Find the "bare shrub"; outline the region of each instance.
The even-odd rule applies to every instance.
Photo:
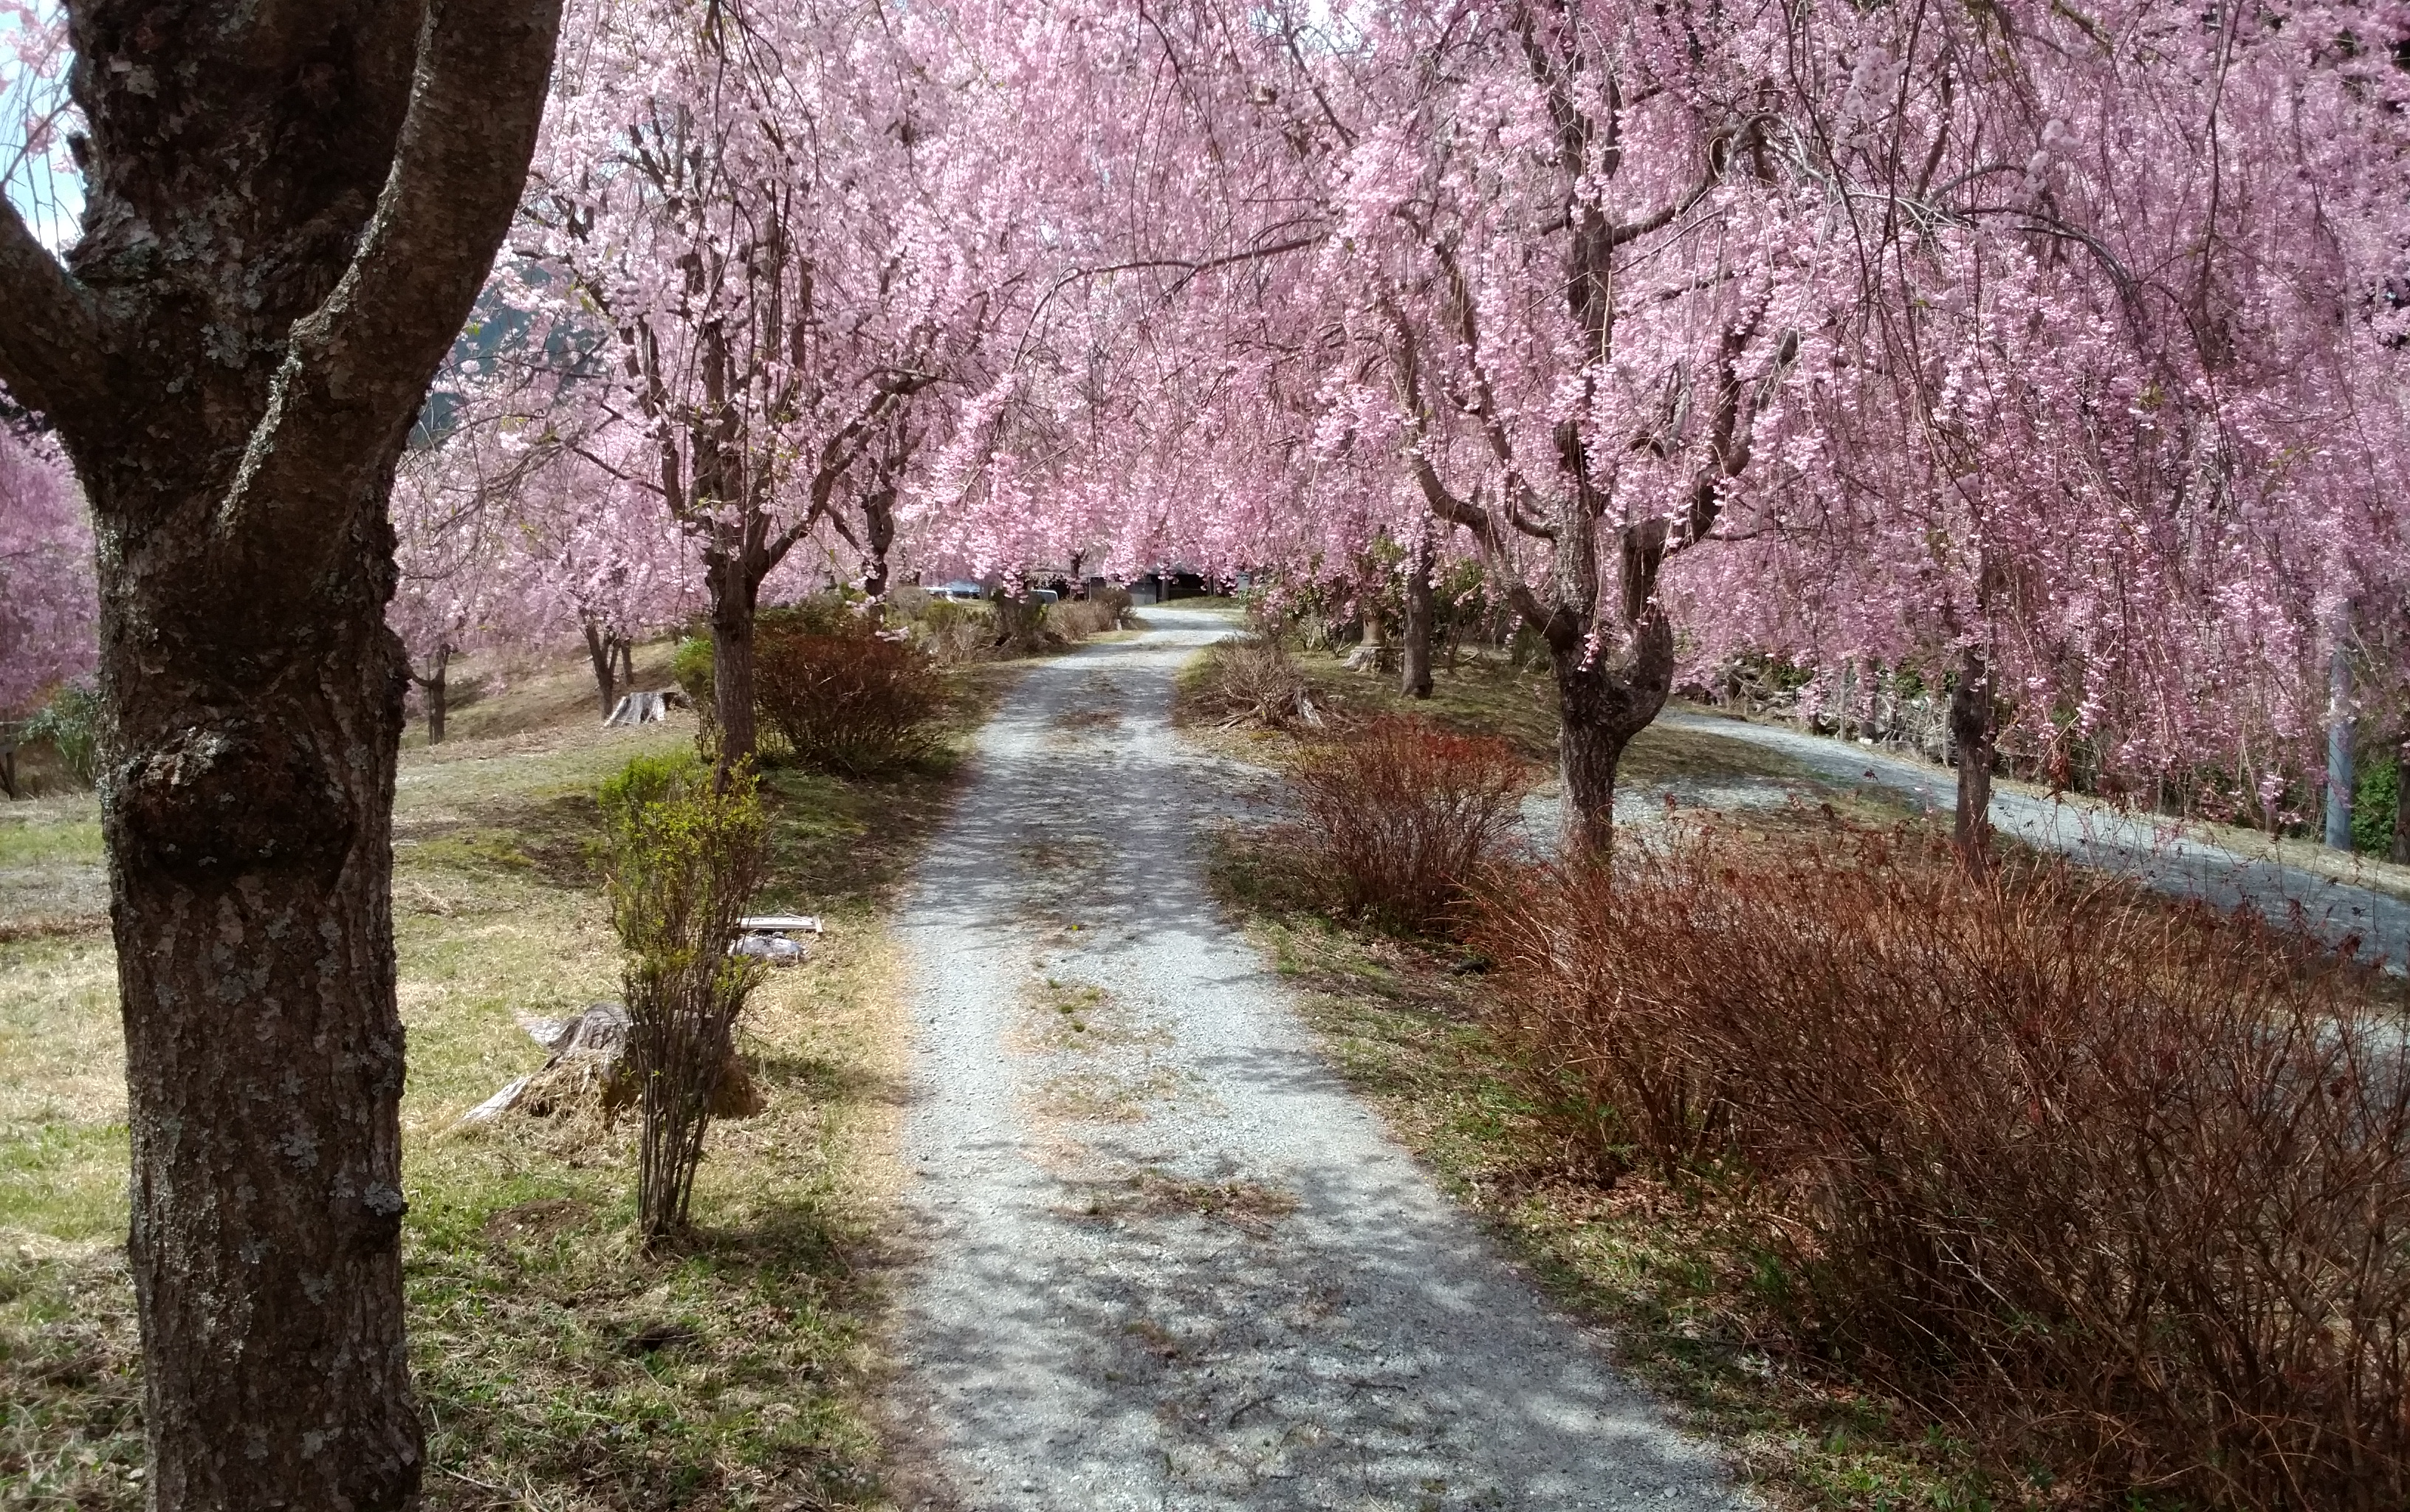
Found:
[[[627,1061],[641,1114],[638,1192],[640,1223],[648,1243],[684,1229],[704,1135],[733,1056],[734,1025],[762,968],[753,958],[729,953],[740,915],[763,879],[764,821],[752,775],[743,768],[723,782],[686,758],[639,758],[602,787],[611,915],[625,953],[622,980],[629,1018]]]
[[[1306,821],[1305,841],[1342,907],[1401,927],[1424,931],[1441,924],[1482,868],[1495,859],[1515,828],[1530,772],[1503,740],[1450,734],[1416,718],[1374,719],[1338,740],[1310,749],[1290,774],[1291,789]]]
[[[1281,639],[1271,634],[1254,633],[1217,640],[1208,647],[1198,670],[1183,691],[1183,701],[1195,716],[1227,730],[1249,726],[1280,731],[1320,730],[1326,723],[1326,712],[1314,703],[1309,684]]]
[[[933,726],[944,708],[944,686],[928,654],[914,646],[883,638],[864,623],[823,633],[766,625],[758,635],[756,653],[756,701],[762,719],[806,763],[857,776],[887,769],[924,755],[934,740]]]
[[[1579,871],[1488,896],[1479,938],[1501,967],[1496,1025],[1524,1061],[1542,1107],[1606,1170],[1639,1163],[1678,1179],[1717,1169],[1765,1220],[1802,1327],[1818,1343],[1970,1425],[2001,1427],[2004,1455],[2044,1446],[2079,1498],[2148,1492],[2228,1507],[2372,1508],[2410,1503],[2410,1044],[2371,1003],[2359,970],[2259,923],[2168,904],[2059,865],[2015,862],[1986,881],[1967,877],[1937,842],[1862,836],[1826,855],[1769,855],[1708,834],[1614,875]]]
[[[1084,598],[1061,602],[1048,608],[1048,627],[1067,640],[1075,641],[1122,628],[1131,607],[1131,598],[1125,589],[1109,586],[1094,589]]]
[[[908,621],[911,641],[939,666],[955,666],[992,660],[996,656],[996,630],[992,611],[984,603],[966,603],[933,598]]]

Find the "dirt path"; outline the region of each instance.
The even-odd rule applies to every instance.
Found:
[[[1155,607],[1145,638],[1092,648],[1034,668],[982,734],[970,787],[931,851],[902,924],[917,970],[915,1098],[906,1137],[926,1256],[907,1283],[894,1415],[925,1452],[930,1505],[979,1509],[1464,1508],[1725,1507],[1745,1505],[1708,1452],[1669,1430],[1660,1409],[1612,1373],[1595,1341],[1552,1312],[1323,1067],[1276,981],[1217,913],[1200,880],[1195,821],[1220,804],[1212,766],[1166,726],[1172,674],[1191,651],[1230,627],[1221,617]]]
[[[2330,940],[2356,938],[2363,957],[2386,960],[2397,972],[2410,956],[2410,906],[2390,895],[2224,848],[2145,817],[2126,816],[2097,806],[1998,790],[1990,809],[1996,829],[2040,849],[2059,851],[2081,863],[2129,876],[2168,893],[2203,898],[2222,908],[2251,907],[2280,923],[2296,915]],[[1954,774],[1912,759],[1786,729],[1709,716],[1668,713],[1662,722],[1774,750],[1832,782],[1883,789],[1927,811],[1946,815],[1955,807]],[[1646,811],[1645,799],[1635,794],[1635,811]]]

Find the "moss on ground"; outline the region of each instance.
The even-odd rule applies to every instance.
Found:
[[[618,955],[591,858],[598,783],[631,757],[690,740],[690,724],[604,732],[581,662],[510,670],[510,691],[467,701],[442,748],[406,743],[396,807],[396,925],[410,1071],[405,1098],[405,1265],[414,1360],[428,1431],[428,1507],[835,1507],[878,1503],[878,1447],[866,1418],[886,1214],[898,1179],[888,1156],[903,1098],[899,952],[885,925],[896,887],[944,809],[963,740],[1013,669],[969,669],[943,751],[920,768],[861,783],[779,766],[767,772],[777,865],[762,906],[823,913],[830,926],[806,965],[773,973],[749,1012],[742,1048],[769,1105],[760,1117],[714,1126],[698,1185],[692,1238],[670,1253],[646,1255],[633,1242],[632,1124],[512,1122],[455,1133],[457,1115],[544,1058],[516,1021],[617,996]],[[138,1359],[124,1258],[125,1112],[112,952],[102,918],[38,913],[47,880],[97,868],[99,836],[89,796],[0,807],[0,865],[23,885],[0,894],[0,1484],[6,1505],[129,1509],[142,1505]]]

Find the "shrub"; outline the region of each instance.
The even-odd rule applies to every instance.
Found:
[[[2400,762],[2398,756],[2389,753],[2372,760],[2363,766],[2357,788],[2352,822],[2354,850],[2384,857],[2390,851],[2400,797]]]
[[[763,626],[756,640],[756,702],[762,719],[804,762],[854,775],[867,775],[925,755],[934,740],[934,725],[944,707],[944,687],[928,655],[915,647],[882,638],[861,621],[832,633],[815,632],[780,624]]]
[[[1107,585],[1092,590],[1086,598],[1061,602],[1048,609],[1047,626],[1068,640],[1074,641],[1121,629],[1130,611],[1131,600],[1127,590]]]
[[[709,722],[716,711],[714,646],[708,632],[681,638],[673,654],[671,669],[674,679],[689,697],[700,719]]]
[[[1227,730],[1248,725],[1284,731],[1323,728],[1326,716],[1312,697],[1311,689],[1282,640],[1273,634],[1257,632],[1217,640],[1206,648],[1197,672],[1183,691],[1183,700],[1194,715]]]
[[[2160,1494],[2229,1507],[2377,1507],[2410,1502],[2410,1041],[2372,1008],[2359,969],[2258,923],[2156,900],[2060,865],[2014,861],[1986,881],[1967,878],[1938,842],[1860,836],[1834,854],[1769,856],[1707,835],[1610,876],[1578,871],[1488,896],[1477,939],[1500,966],[1496,1027],[1527,1067],[1536,1103],[1607,1172],[1635,1163],[1679,1180],[1716,1170],[1764,1220],[1802,1327],[1816,1342],[1962,1421],[1998,1423],[2049,1450],[2076,1492]]]
[[[1308,843],[1341,907],[1409,929],[1427,930],[1442,923],[1481,869],[1494,859],[1516,827],[1530,773],[1504,740],[1452,734],[1415,718],[1383,718],[1304,754],[1291,774],[1291,788],[1306,820]]]
[[[627,1054],[641,1112],[638,1196],[640,1223],[649,1243],[686,1228],[692,1185],[715,1098],[733,1058],[734,1026],[761,970],[758,961],[728,952],[745,906],[763,880],[763,816],[751,772],[741,770],[723,784],[690,757],[635,759],[602,787],[609,901],[624,953],[622,984],[631,1021]]]
[[[85,789],[94,786],[97,770],[101,712],[97,690],[89,684],[68,683],[59,686],[41,708],[17,727],[17,739],[25,743],[47,742],[55,753],[65,775],[75,784]]]

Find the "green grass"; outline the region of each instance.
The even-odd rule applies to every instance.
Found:
[[[878,1503],[878,1448],[864,1414],[893,1172],[888,1155],[903,1099],[901,966],[885,923],[901,880],[945,807],[964,738],[1013,671],[965,669],[943,750],[917,768],[862,784],[778,765],[766,771],[776,866],[763,906],[823,913],[830,925],[807,965],[773,973],[750,1008],[742,1049],[769,1105],[758,1118],[715,1125],[695,1198],[693,1236],[670,1253],[646,1254],[633,1241],[632,1124],[605,1128],[592,1116],[456,1132],[457,1114],[544,1058],[515,1016],[555,1015],[618,992],[618,955],[591,858],[598,784],[631,757],[690,740],[689,727],[602,731],[582,664],[514,672],[511,689],[460,709],[444,746],[406,745],[396,803],[395,923],[410,1070],[404,1098],[405,1272],[414,1364],[429,1432],[428,1508],[516,1505],[593,1508],[853,1506]],[[89,797],[1,807],[0,845],[19,889],[0,894],[0,1504],[125,1509],[141,1505],[138,1365],[122,1241],[126,1222],[124,1100],[112,952],[105,929],[27,918],[51,880],[91,870],[98,852]]]

